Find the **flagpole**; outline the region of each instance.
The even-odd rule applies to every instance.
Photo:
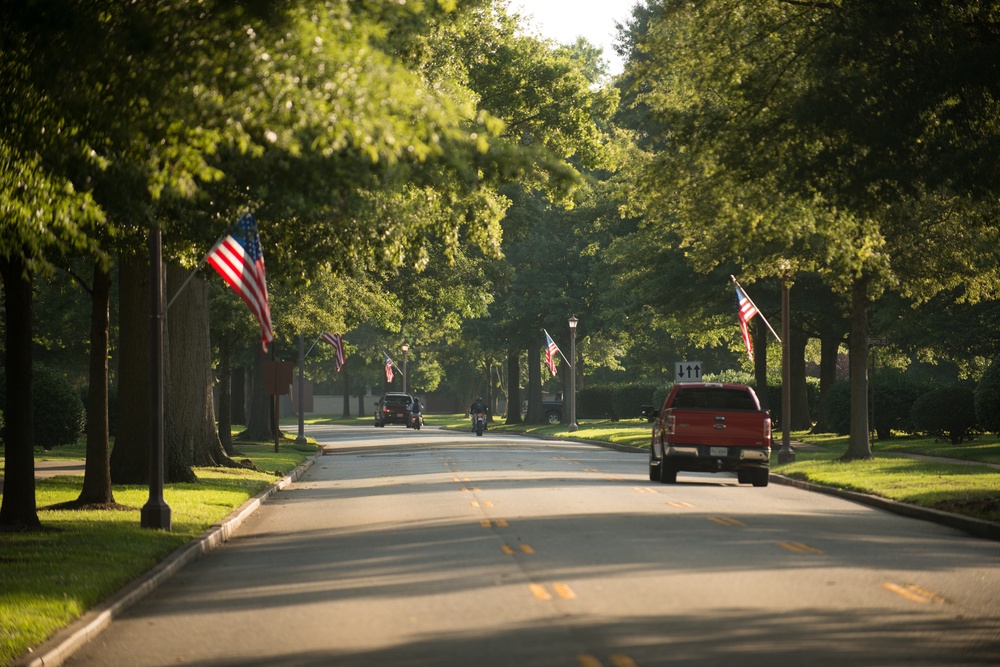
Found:
[[[308,355],[312,350],[318,342],[322,336],[322,332],[315,340],[308,350],[303,358],[308,357]]]
[[[194,277],[196,273],[200,270],[207,260],[208,256],[217,248],[224,239],[228,233],[228,231],[221,236],[219,238],[198,264],[191,272],[183,284],[169,301],[164,309],[164,313],[167,312],[172,304]]]
[[[564,360],[572,370],[573,366],[566,357],[557,344],[556,348]],[[545,333],[548,338],[554,340],[548,333],[546,329],[543,328],[543,332]]]
[[[753,306],[764,322],[767,327],[780,344],[782,341],[778,335],[767,320],[762,311],[760,310],[749,296],[745,289],[741,286],[731,273],[731,279],[736,286]]]

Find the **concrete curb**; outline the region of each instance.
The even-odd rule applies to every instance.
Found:
[[[1000,540],[1000,523],[992,522],[938,510],[908,504],[873,495],[830,487],[787,477],[771,472],[770,481],[780,484],[838,497],[874,507],[904,516],[928,521],[964,531],[974,536],[992,540]]]
[[[16,660],[11,667],[50,667],[63,664],[74,652],[97,637],[119,615],[177,573],[185,566],[227,541],[249,516],[253,514],[268,498],[300,478],[323,453],[312,456],[294,469],[290,474],[245,502],[220,522],[209,527],[203,534],[175,550],[161,562],[70,625],[58,631],[49,639]]]

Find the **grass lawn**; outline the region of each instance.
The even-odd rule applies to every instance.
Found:
[[[237,459],[249,458],[263,472],[224,468],[196,468],[197,484],[165,484],[164,498],[172,513],[170,532],[140,528],[140,509],[150,496],[146,486],[115,486],[113,492],[116,503],[133,508],[127,510],[53,511],[45,507],[77,499],[82,485],[83,475],[55,477],[36,481],[36,503],[43,530],[36,532],[0,533],[0,665],[8,665],[32,646],[37,646],[56,631],[64,627],[164,559],[171,552],[202,533],[259,492],[268,487],[317,451],[316,445],[295,445],[294,438],[285,440],[275,454],[273,443],[236,444]],[[37,459],[85,459],[85,446],[79,445],[38,453]]]

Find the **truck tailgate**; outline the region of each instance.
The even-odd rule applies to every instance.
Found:
[[[764,422],[767,417],[764,412],[745,412],[681,409],[673,409],[668,411],[667,417],[674,420],[674,433],[668,437],[670,445],[703,445],[735,447],[766,447],[770,444],[764,435]]]

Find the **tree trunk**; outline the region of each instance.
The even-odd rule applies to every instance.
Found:
[[[231,457],[236,454],[232,444],[232,406],[233,402],[232,389],[232,357],[231,342],[227,336],[223,336],[219,342],[218,389],[219,399],[218,432],[221,444],[227,456]]]
[[[524,421],[529,424],[543,424],[543,411],[541,389],[541,350],[531,345],[527,350],[528,372],[528,411]]]
[[[253,364],[250,397],[250,407],[245,430],[238,439],[256,442],[274,441],[274,432],[271,425],[272,421],[272,408],[270,399],[264,379],[264,355],[257,346]]]
[[[506,424],[522,424],[521,411],[520,384],[520,350],[509,350],[507,354],[507,377],[508,387],[507,396],[508,400]]]
[[[341,373],[343,381],[343,405],[342,416],[345,418],[350,418],[352,413],[350,403],[351,394],[350,393],[350,375],[348,371],[342,369]]]
[[[173,426],[165,435],[165,449],[177,448],[184,469],[171,471],[166,477],[171,481],[181,481],[185,478],[195,478],[190,466],[235,466],[224,451],[217,431],[212,392],[213,381],[209,321],[209,305],[207,283],[201,278],[192,279],[183,290],[178,293],[189,274],[189,270],[177,264],[169,263],[167,267],[167,294],[177,297],[167,316],[169,379],[166,393]]]
[[[870,278],[865,276],[855,280],[852,286],[851,321],[851,330],[849,338],[849,358],[851,393],[850,403],[851,407],[850,422],[849,447],[842,458],[846,460],[873,459],[869,436],[868,411],[868,378],[867,374],[868,342],[867,308],[868,302],[867,288]]]
[[[119,280],[118,414],[115,442],[110,455],[110,467],[112,482],[116,484],[140,485],[149,483],[149,440],[150,436],[149,375],[149,288],[148,264],[143,257],[123,255],[120,261]]]
[[[755,317],[752,323],[751,331],[754,348],[754,373],[757,393],[763,410],[770,410],[769,393],[767,383],[768,379],[767,366],[767,351],[769,330],[761,317]]]
[[[32,389],[33,376],[32,361],[32,279],[25,261],[16,251],[11,258],[0,257],[0,267],[4,288],[5,318],[5,339],[6,406],[4,413],[5,468],[2,502],[0,506],[0,530],[38,530],[41,526],[37,513],[35,493],[33,410]]]
[[[812,433],[826,433],[830,431],[826,418],[826,409],[825,402],[829,389],[836,383],[837,364],[839,356],[839,349],[842,338],[839,334],[833,335],[826,333],[821,338],[820,377],[820,389],[819,402],[817,408],[817,420]]]
[[[111,275],[96,262],[93,271],[93,282],[91,292],[91,320],[86,430],[86,460],[84,480],[80,495],[76,501],[76,505],[114,505],[109,456],[108,392],[109,372],[108,356],[109,342]]]
[[[365,417],[365,409],[364,402],[366,391],[366,384],[364,381],[357,383],[357,388],[359,404],[358,411],[358,417],[361,418]]]
[[[488,422],[493,422],[497,405],[496,400],[496,395],[493,378],[493,367],[494,361],[492,355],[486,358],[484,365],[487,378],[485,404],[490,407],[487,417]]]
[[[242,366],[232,370],[230,381],[231,400],[230,409],[230,424],[246,425],[246,370]],[[230,341],[228,348],[230,359],[232,356],[232,345]]]
[[[793,329],[790,336],[791,396],[791,412],[789,424],[791,430],[808,430],[812,428],[812,422],[809,405],[808,388],[806,377],[805,352],[809,337],[804,333]]]

